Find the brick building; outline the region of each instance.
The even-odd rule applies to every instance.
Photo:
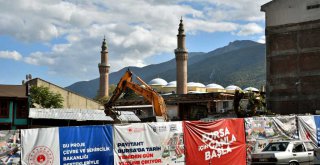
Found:
[[[320,0],[274,0],[261,7],[261,11],[265,12],[266,18],[266,36],[267,86],[267,98],[268,108],[274,112],[282,114],[301,113],[315,113],[315,110],[320,110]]]

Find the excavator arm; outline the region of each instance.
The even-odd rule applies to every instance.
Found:
[[[153,104],[153,108],[156,115],[157,116],[162,116],[166,122],[168,120],[167,115],[166,108],[164,100],[160,94],[159,94],[155,91],[142,80],[141,78],[137,77],[137,79],[146,87],[141,87],[141,86],[133,82],[132,81],[132,72],[128,70],[126,72],[120,80],[115,90],[114,91],[112,96],[109,100],[105,105],[105,113],[108,115],[116,118],[118,115],[113,109],[112,111],[112,107],[115,103],[115,102],[120,96],[124,91],[127,87],[131,89],[137,94],[142,96],[151,103]]]

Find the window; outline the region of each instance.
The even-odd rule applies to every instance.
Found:
[[[313,9],[320,8],[320,4],[314,4],[316,5],[311,5],[307,6],[307,10]]]
[[[315,148],[318,148],[311,142],[305,142],[306,150],[309,151],[314,151]]]
[[[19,100],[17,101],[16,116],[18,118],[27,118],[28,116],[28,104],[27,100]]]
[[[0,100],[0,118],[8,118],[9,116],[9,101],[7,100]]]
[[[275,143],[270,143],[262,150],[265,151],[285,151],[289,143],[290,142],[273,142]]]
[[[306,151],[304,146],[303,143],[297,143],[295,144],[294,145],[293,152],[305,152]]]
[[[226,101],[223,102],[223,107],[224,109],[228,108],[228,102]]]

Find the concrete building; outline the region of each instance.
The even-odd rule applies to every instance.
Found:
[[[188,53],[186,48],[185,39],[186,35],[185,35],[183,22],[182,18],[181,18],[178,31],[177,40],[177,49],[175,49],[176,68],[177,87],[177,94],[186,94],[187,92],[187,67]]]
[[[108,97],[109,95],[109,73],[110,65],[108,63],[108,51],[105,39],[104,37],[102,44],[101,49],[102,47],[101,54],[101,62],[98,66],[100,75],[99,92],[99,98]]]
[[[316,110],[320,110],[320,0],[274,0],[261,7],[261,11],[265,12],[266,18],[266,42],[267,80],[266,89],[268,109],[280,114],[303,113],[315,113]]]
[[[103,110],[105,108],[97,102],[89,98],[82,96],[70,91],[51,83],[46,81],[39,78],[35,78],[28,81],[29,84],[32,85],[39,86],[43,86],[48,87],[50,91],[61,94],[63,98],[63,108],[68,109],[99,109]]]
[[[28,124],[28,111],[29,113],[28,99],[26,87],[25,85],[0,85],[0,130],[20,129],[27,128]]]

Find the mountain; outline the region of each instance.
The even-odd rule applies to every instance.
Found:
[[[223,86],[227,86],[231,84],[237,85],[243,87],[253,86],[258,88],[265,83],[266,72],[265,59],[265,45],[253,41],[244,40],[231,42],[228,45],[207,53],[201,52],[193,52],[189,53],[188,66],[188,82],[200,82],[204,84],[217,83]],[[126,67],[116,72],[111,73],[109,76],[109,84],[117,84],[121,77],[128,68],[135,74],[142,78],[146,82],[148,82],[154,78],[160,77],[168,81],[172,81],[176,80],[175,59],[170,60],[162,63],[149,65],[141,68],[137,67]],[[66,88],[82,95],[92,98],[96,96],[99,84],[99,78],[88,81],[77,82],[67,87]]]

